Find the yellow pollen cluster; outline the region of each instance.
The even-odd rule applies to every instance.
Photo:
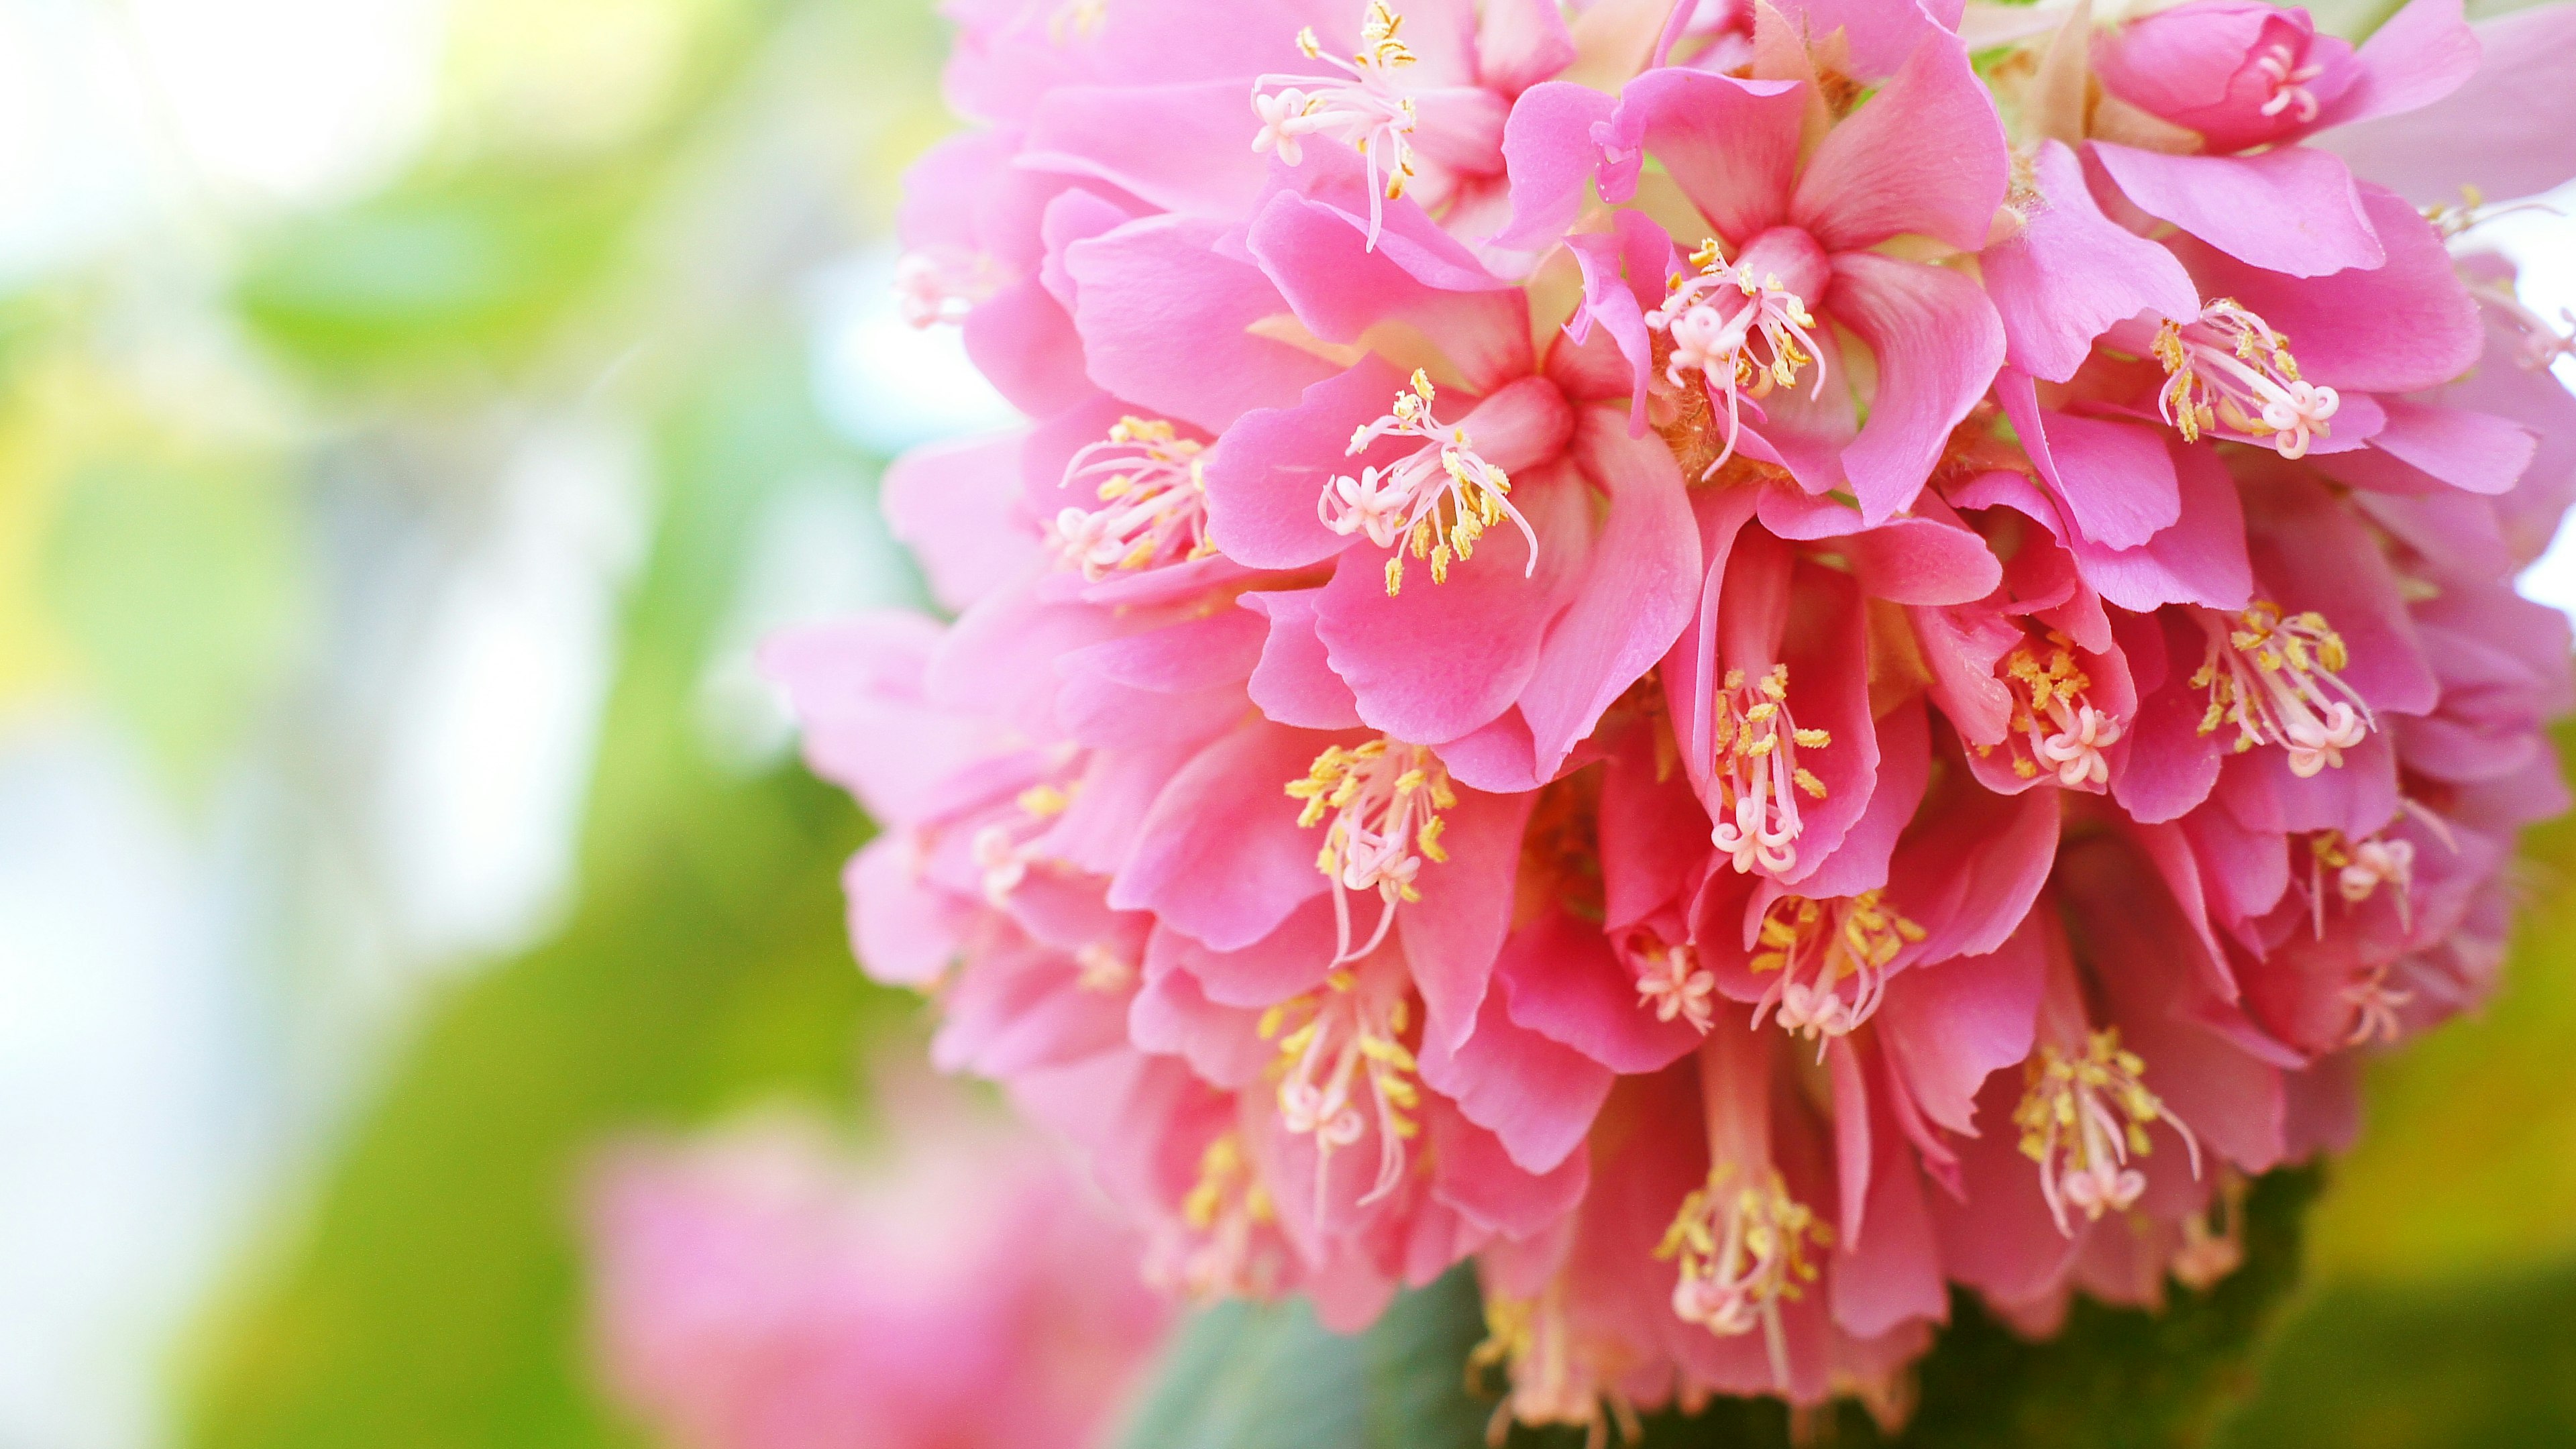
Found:
[[[1025,814],[1038,819],[1046,819],[1062,814],[1072,802],[1072,789],[1042,782],[1023,791],[1016,798],[1016,804]]]
[[[1457,802],[1444,769],[1420,746],[1393,747],[1383,738],[1351,748],[1332,746],[1317,756],[1306,776],[1285,785],[1285,793],[1304,802],[1298,824],[1312,828],[1332,812],[1359,808],[1363,816],[1374,814],[1379,821],[1408,818],[1417,812],[1424,818],[1412,831],[1412,843],[1422,856],[1437,864],[1449,859],[1440,843],[1444,823],[1436,811],[1454,808]],[[1318,854],[1317,867],[1328,876],[1341,876],[1355,834],[1368,834],[1368,818],[1337,822]],[[1387,799],[1380,803],[1365,798],[1387,772],[1390,747],[1410,750],[1414,758],[1386,784]],[[1420,899],[1408,879],[1399,889],[1402,900]],[[1428,802],[1429,810],[1421,809],[1416,797]]]
[[[1779,1300],[1797,1301],[1820,1274],[1807,1251],[1831,1246],[1834,1232],[1807,1206],[1791,1197],[1777,1171],[1768,1172],[1760,1182],[1729,1190],[1724,1184],[1731,1170],[1723,1164],[1712,1169],[1706,1185],[1689,1193],[1655,1251],[1658,1261],[1678,1261],[1681,1286],[1675,1306],[1694,1310],[1683,1315],[1723,1335],[1749,1331]]]
[[[2340,762],[2340,751],[2360,743],[2371,722],[2366,704],[2338,675],[2351,664],[2347,646],[2322,615],[2312,611],[2286,616],[2277,604],[2260,600],[2242,612],[2221,639],[2214,621],[2210,652],[2189,683],[2209,691],[2209,704],[2197,731],[2205,737],[2231,721],[2238,727],[2232,750],[2241,753],[2263,743],[2280,743],[2292,751],[2292,768],[2303,777]]]
[[[1463,427],[1452,427],[1439,463],[1451,481],[1451,496],[1447,503],[1445,526],[1439,505],[1414,522],[1405,544],[1414,558],[1427,560],[1435,584],[1446,583],[1450,562],[1467,562],[1481,534],[1504,517],[1502,502],[1511,488],[1505,471],[1479,462],[1471,467],[1472,441]],[[1411,391],[1398,397],[1393,411],[1406,422],[1426,422],[1435,392],[1427,373],[1418,368],[1410,380]],[[1385,564],[1388,596],[1399,595],[1403,576],[1403,549]]]
[[[1746,677],[1742,669],[1729,670],[1722,681],[1725,693],[1716,700],[1713,750],[1721,758],[1731,755],[1750,762],[1765,759],[1778,747],[1781,736],[1777,730],[1758,728],[1769,724],[1785,705],[1788,681],[1788,666],[1780,663],[1755,687],[1760,699],[1739,712],[1732,699],[1746,688]],[[1788,736],[1800,748],[1825,748],[1832,744],[1829,730],[1797,727]],[[1812,798],[1824,799],[1828,791],[1820,779],[1801,766],[1792,773],[1797,787]]]
[[[1884,969],[1907,944],[1926,940],[1925,928],[1882,903],[1882,890],[1869,890],[1850,898],[1837,912],[1826,904],[1799,897],[1782,897],[1766,913],[1757,936],[1760,948],[1747,963],[1750,970],[1758,973],[1788,968],[1799,953],[1821,941],[1826,951],[1818,982],[1826,985],[1866,969]],[[1838,917],[1826,932],[1828,915]]]
[[[2069,1205],[2091,1220],[2132,1208],[2146,1187],[2144,1175],[2129,1162],[2152,1151],[2147,1125],[2162,1121],[2184,1141],[2195,1177],[2200,1171],[2199,1145],[2189,1128],[2143,1085],[2144,1060],[2120,1046],[2116,1028],[2089,1032],[2080,1053],[2045,1044],[2025,1064],[2026,1090],[2013,1115],[2021,1151],[2038,1165],[2042,1194],[2060,1231],[2073,1234]]]
[[[1202,1154],[1197,1182],[1182,1201],[1182,1220],[1195,1231],[1209,1232],[1230,1209],[1241,1213],[1251,1223],[1266,1223],[1275,1215],[1267,1190],[1257,1180],[1236,1133],[1228,1132],[1213,1140]]]
[[[2016,647],[2003,662],[2005,677],[2023,687],[2015,699],[2010,731],[2018,738],[2037,732],[2055,707],[2071,711],[2079,708],[2092,682],[2076,662],[2069,637],[2052,629],[2045,635],[2049,650],[2044,663],[2028,642]],[[2039,771],[2036,761],[2017,751],[2011,765],[2018,777],[2035,778]]]
[[[2152,1143],[2144,1128],[2162,1117],[2162,1102],[2143,1086],[2144,1059],[2120,1046],[2117,1027],[2090,1032],[2084,1053],[2072,1056],[2045,1044],[2025,1065],[2026,1091],[2013,1116],[2014,1124],[2021,1129],[2020,1150],[2034,1161],[2047,1162],[2052,1128],[2061,1143],[2080,1126],[2082,1093],[2107,1095],[2125,1119],[2125,1147],[2130,1154],[2149,1155]]]
[[[2337,389],[2304,381],[2286,338],[2259,316],[2228,297],[2207,302],[2198,318],[2188,323],[2164,322],[2153,345],[2153,354],[2169,377],[2158,398],[2159,413],[2189,442],[2218,427],[2268,441],[2286,458],[2304,457],[2315,437],[2328,433],[2340,401]]]
[[[1364,15],[1362,26],[1363,51],[1354,56],[1354,63],[1364,67],[1394,68],[1415,63],[1417,57],[1399,37],[1403,17],[1384,0],[1371,0]],[[1298,49],[1309,59],[1321,59],[1322,47],[1310,25],[1301,30],[1297,38]]]

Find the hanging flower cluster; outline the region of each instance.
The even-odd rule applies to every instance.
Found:
[[[2576,9],[2536,8],[2473,32],[2455,0],[2416,0],[2358,49],[2269,4],[2202,0],[2119,21],[2082,4],[1963,10],[1959,0],[1088,0],[960,0],[954,103],[985,122],[921,162],[904,220],[918,315],[948,319],[1030,427],[899,463],[886,502],[956,622],[884,614],[776,639],[766,665],[794,696],[815,768],[852,788],[884,829],[848,873],[861,960],[938,1000],[942,1065],[998,1077],[1160,1232],[1153,1270],[1196,1294],[1303,1292],[1343,1328],[1469,1257],[1481,1270],[1513,1417],[1612,1426],[1631,1411],[1728,1392],[1892,1403],[1959,1284],[2037,1333],[2079,1292],[2133,1304],[2229,1270],[2242,1179],[2350,1137],[2355,1054],[2419,1031],[2485,992],[2502,954],[2514,833],[2565,803],[2543,725],[2570,704],[2567,629],[2510,590],[2576,491],[2576,405],[2546,369],[2568,346],[2477,242],[2488,207],[2576,176]]]

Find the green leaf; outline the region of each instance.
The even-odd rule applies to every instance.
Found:
[[[1198,1314],[1178,1333],[1150,1395],[1121,1442],[1128,1449],[1479,1449],[1490,1409],[1464,1391],[1464,1363],[1482,1331],[1473,1274],[1462,1266],[1428,1288],[1401,1296],[1369,1331],[1355,1336],[1336,1335],[1321,1327],[1303,1298],[1272,1304],[1227,1303]]]

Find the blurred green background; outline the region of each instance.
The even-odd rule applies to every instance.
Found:
[[[920,1045],[920,1006],[865,985],[846,958],[837,875],[865,822],[794,767],[784,717],[748,669],[750,643],[776,624],[919,594],[873,508],[879,467],[910,442],[1003,420],[946,335],[902,329],[886,297],[895,177],[946,120],[934,84],[944,29],[913,0],[0,0],[0,1445],[42,1449],[449,1449],[643,1443],[592,1387],[571,1199],[586,1153],[620,1129],[700,1124],[784,1096],[862,1121],[861,1063]],[[2576,1444],[2576,894],[2576,826],[2535,833],[2521,945],[2499,999],[2373,1075],[2365,1146],[2332,1170],[2307,1232],[2308,1270],[2223,1439],[2249,1447]],[[2576,293],[2576,233],[2541,218],[2519,243],[2541,287]],[[2554,559],[2533,586],[2572,595]]]

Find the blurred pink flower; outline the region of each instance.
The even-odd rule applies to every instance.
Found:
[[[790,1116],[756,1120],[693,1142],[628,1144],[613,1150],[594,1173],[588,1204],[598,1341],[612,1394],[665,1442],[688,1449],[1079,1449],[1102,1442],[1169,1318],[1166,1302],[1140,1281],[1137,1243],[1038,1145],[1001,1134],[945,1101],[930,1120],[902,1124],[904,1140],[888,1162],[853,1160],[820,1125]]]

